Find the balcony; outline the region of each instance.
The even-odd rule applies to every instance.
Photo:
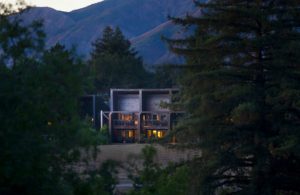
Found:
[[[143,128],[148,129],[167,129],[169,124],[167,120],[145,120],[143,121],[142,122]]]
[[[112,124],[115,129],[137,129],[138,122],[135,120],[126,120],[114,119],[113,122],[113,124]]]

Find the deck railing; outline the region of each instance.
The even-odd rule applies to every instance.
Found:
[[[150,128],[168,128],[169,122],[166,120],[144,120],[140,122],[143,127]],[[138,124],[137,121],[133,120],[126,120],[114,119],[112,125],[116,128],[137,128]]]
[[[113,124],[114,126],[125,127],[137,127],[137,123],[136,125],[134,120],[125,120],[115,119],[113,120]]]
[[[142,125],[145,127],[168,127],[168,123],[169,125],[168,121],[164,120],[144,120],[143,122],[142,120]]]

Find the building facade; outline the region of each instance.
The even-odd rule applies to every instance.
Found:
[[[115,143],[124,143],[143,142],[149,139],[155,138],[158,139],[163,138],[174,126],[179,116],[181,116],[183,112],[170,110],[166,105],[173,102],[172,97],[179,91],[176,89],[111,89],[110,94],[110,111],[101,111],[100,114],[101,126],[108,122],[109,132],[112,140],[111,141]]]

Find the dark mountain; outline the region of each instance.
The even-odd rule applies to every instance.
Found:
[[[127,38],[131,40],[133,45],[144,59],[146,64],[154,64],[163,63],[171,60],[174,62],[174,55],[170,54],[165,43],[161,40],[161,36],[173,37],[180,32],[179,28],[168,21],[168,16],[183,16],[188,13],[193,13],[195,8],[192,0],[106,0],[84,8],[70,12],[63,12],[48,8],[36,7],[32,9],[24,14],[24,20],[27,22],[37,19],[44,19],[45,33],[47,33],[47,47],[59,42],[69,47],[76,46],[78,53],[85,57],[89,56],[92,41],[101,36],[102,31],[106,25],[119,26]]]

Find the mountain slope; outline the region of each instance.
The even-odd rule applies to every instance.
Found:
[[[49,47],[58,42],[66,45],[67,47],[76,46],[78,53],[88,58],[91,47],[91,42],[101,35],[102,31],[107,25],[120,27],[126,37],[132,40],[133,45],[142,56],[146,64],[155,64],[160,62],[162,57],[168,53],[166,45],[159,39],[163,35],[170,37],[179,29],[170,22],[168,22],[168,16],[180,16],[184,15],[188,12],[192,13],[195,9],[194,4],[192,0],[106,0],[99,3],[94,4],[84,8],[70,12],[62,12],[47,8],[34,8],[25,14],[24,18],[27,22],[39,18],[45,21],[44,27],[47,34],[47,46]]]

